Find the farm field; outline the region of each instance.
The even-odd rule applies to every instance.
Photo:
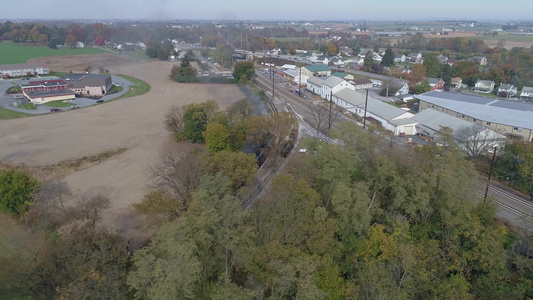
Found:
[[[165,114],[172,105],[181,105],[216,100],[222,109],[247,96],[236,85],[216,84],[182,84],[169,80],[168,75],[175,62],[154,61],[117,67],[109,67],[110,73],[131,75],[147,83],[151,88],[145,94],[83,109],[59,114],[49,114],[22,119],[0,120],[0,143],[2,150],[0,157],[1,161],[17,165],[22,163],[29,166],[45,166],[69,159],[73,159],[111,149],[126,148],[124,152],[94,166],[68,174],[65,179],[73,191],[75,197],[94,191],[104,192],[111,200],[111,207],[103,216],[104,224],[123,237],[140,240],[141,217],[133,213],[132,204],[140,202],[147,189],[150,176],[149,168],[157,162],[163,150],[176,146],[171,134],[166,131],[163,120]]]
[[[105,50],[94,48],[87,48],[75,49],[64,47],[57,49],[53,49],[43,46],[32,46],[16,43],[0,43],[0,64],[11,64],[26,63],[29,59],[41,57],[60,56],[82,54],[106,53]]]

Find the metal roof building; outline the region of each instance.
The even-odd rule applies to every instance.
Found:
[[[533,105],[515,101],[501,100],[493,98],[470,95],[458,93],[436,92],[428,92],[414,97],[420,100],[419,109],[421,111],[428,108],[432,108],[452,116],[460,118],[472,123],[480,124],[496,132],[506,136],[510,139],[524,139],[527,141],[533,141]]]

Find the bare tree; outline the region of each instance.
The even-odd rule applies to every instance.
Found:
[[[90,192],[81,196],[81,204],[77,207],[78,215],[79,219],[86,220],[90,233],[94,235],[96,232],[97,223],[101,218],[102,212],[110,207],[110,201],[108,197],[104,194],[99,192]]]
[[[165,120],[164,120],[166,128],[171,132],[174,134],[178,133],[182,130],[184,125],[183,120],[183,110],[181,107],[173,105],[165,115]]]
[[[464,126],[458,129],[454,134],[455,139],[458,143],[466,152],[469,157],[478,157],[489,152],[494,147],[498,145],[501,141],[497,134],[478,124],[475,124],[471,126]]]
[[[188,152],[172,150],[162,151],[159,163],[154,166],[150,169],[152,181],[150,185],[154,188],[162,190],[171,197],[177,201],[181,202],[181,206],[185,209],[188,205],[191,191],[197,187],[201,173],[200,168],[201,155],[194,150]]]
[[[340,117],[341,113],[342,113],[338,107],[334,105],[328,106],[321,104],[316,105],[311,108],[311,114],[313,118],[314,122],[313,128],[316,130],[316,134],[315,138],[317,139],[319,135],[319,131],[327,135],[329,132],[329,130],[333,125]]]

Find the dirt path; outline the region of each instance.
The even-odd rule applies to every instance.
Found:
[[[169,62],[150,62],[108,69],[112,72],[139,78],[151,85],[151,90],[143,95],[78,110],[27,118],[0,121],[0,161],[40,166],[58,162],[66,159],[75,158],[113,148],[127,147],[125,152],[102,163],[68,175],[65,180],[71,187],[74,193],[78,195],[88,191],[105,191],[111,199],[112,207],[104,217],[104,222],[123,236],[133,237],[140,225],[138,218],[133,218],[131,205],[140,201],[146,191],[147,171],[158,159],[160,151],[172,143],[172,139],[165,129],[163,122],[164,115],[170,106],[216,100],[222,108],[246,97],[235,85],[215,85],[181,84],[170,81],[168,75],[173,64]]]

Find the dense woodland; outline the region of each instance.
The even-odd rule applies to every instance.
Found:
[[[58,179],[37,185],[33,180],[17,180],[25,189],[27,198],[14,212],[43,237],[43,242],[31,258],[13,257],[2,260],[0,294],[9,297],[24,295],[37,299],[313,299],[525,299],[533,297],[533,237],[530,232],[509,229],[494,221],[495,205],[482,202],[471,185],[476,176],[472,165],[451,139],[441,147],[423,146],[399,153],[373,129],[366,131],[354,123],[344,123],[330,134],[344,142],[339,145],[327,145],[315,140],[304,141],[309,153],[293,155],[282,173],[276,176],[262,197],[257,197],[253,178],[258,168],[255,156],[240,152],[245,141],[270,150],[270,163],[279,163],[279,153],[286,135],[296,125],[290,115],[253,116],[247,101],[243,100],[223,112],[212,102],[175,107],[168,112],[164,122],[180,143],[197,142],[193,149],[162,153],[161,161],[152,168],[152,189],[135,208],[138,213],[147,215],[145,227],[158,229],[158,233],[142,248],[123,249],[116,236],[108,232],[99,222],[110,201],[105,194],[84,195],[76,207],[69,205],[69,188]],[[14,172],[0,174],[14,177]]]

